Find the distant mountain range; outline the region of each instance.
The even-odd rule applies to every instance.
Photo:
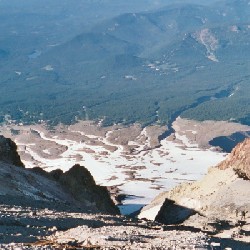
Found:
[[[167,6],[163,7],[164,1],[152,2],[147,8],[142,4],[128,2],[127,7],[122,11],[122,2],[103,1],[87,2],[85,6],[79,1],[73,7],[65,0],[58,8],[48,1],[45,9],[51,9],[45,15],[44,10],[37,2],[32,2],[39,7],[37,11],[31,11],[31,1],[24,6],[19,6],[17,1],[12,9],[5,0],[0,3],[4,7],[0,13],[3,20],[0,27],[3,35],[0,40],[0,90],[3,94],[0,103],[1,107],[0,116],[2,122],[18,121],[24,123],[32,123],[44,120],[54,124],[59,122],[72,123],[80,119],[102,119],[104,125],[119,123],[127,124],[138,122],[144,125],[153,124],[170,124],[178,116],[200,120],[231,120],[250,125],[249,71],[250,67],[249,59],[250,55],[250,8],[249,1],[211,1],[210,5],[195,1],[183,2],[173,4],[169,0]],[[112,16],[110,9],[116,9],[117,16]],[[92,18],[96,10],[96,21]],[[11,11],[12,16],[7,15],[7,11]]]

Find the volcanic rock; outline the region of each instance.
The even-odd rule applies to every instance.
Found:
[[[0,135],[0,184],[1,188],[0,193],[0,203],[12,205],[22,205],[35,207],[39,206],[52,207],[59,207],[62,209],[68,209],[69,204],[72,210],[78,210],[86,212],[113,214],[119,214],[119,210],[112,201],[106,188],[97,185],[89,171],[85,168],[78,165],[73,166],[70,170],[65,173],[60,170],[56,170],[49,173],[40,168],[29,169],[25,169],[17,152],[17,145],[12,141]]]
[[[219,164],[218,168],[221,169],[233,168],[238,175],[243,178],[250,180],[250,138],[248,138],[241,143],[236,146],[226,160]]]
[[[173,224],[184,223],[188,226],[193,226],[202,228],[206,223],[214,224],[214,228],[218,226],[218,221],[226,221],[233,224],[239,220],[246,219],[243,215],[247,215],[250,210],[250,182],[248,178],[241,178],[242,176],[247,177],[249,176],[249,159],[250,139],[246,139],[245,141],[237,146],[224,162],[215,167],[210,168],[207,175],[200,181],[189,183],[184,183],[167,192],[162,193],[157,197],[148,205],[143,208],[138,218],[145,218],[168,224]],[[239,170],[241,174],[239,176]]]
[[[119,214],[119,209],[115,205],[110,197],[110,195],[106,187],[99,186],[95,183],[94,179],[89,171],[85,168],[77,164],[71,168],[71,169],[64,173],[57,171],[52,173],[53,175],[66,191],[67,189],[75,200],[86,203],[94,204],[98,210],[104,213],[113,214]]]
[[[17,152],[17,147],[15,143],[11,139],[7,138],[4,137],[0,135],[0,161],[11,164],[16,166],[23,167],[24,167],[24,165],[21,161],[20,157]]]

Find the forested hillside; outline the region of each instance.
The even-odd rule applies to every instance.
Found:
[[[216,4],[204,5],[195,1],[173,3],[169,1],[144,1],[145,5],[129,1],[122,11],[124,1],[104,1],[86,2],[78,1],[72,6],[69,1],[65,0],[57,6],[53,1],[47,1],[43,6],[37,1],[27,1],[24,6],[15,1],[10,6],[7,1],[0,1],[1,30],[0,45],[0,90],[2,94],[0,116],[1,122],[15,121],[25,123],[34,123],[42,120],[55,124],[61,122],[69,124],[81,119],[103,120],[104,125],[119,123],[127,124],[138,122],[144,125],[153,124],[168,124],[179,115],[183,117],[200,120],[232,120],[250,125],[250,74],[250,51],[249,47],[250,35],[250,6],[246,0],[234,1],[220,1]]]

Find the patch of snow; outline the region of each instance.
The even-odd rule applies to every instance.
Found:
[[[127,75],[123,78],[130,80],[135,80],[133,81],[137,80],[137,78],[131,75]]]
[[[56,43],[58,44],[51,44],[47,46],[49,47],[55,47],[60,45],[60,43]]]
[[[45,132],[41,129],[33,128],[40,136],[41,140],[54,142],[59,146],[65,146],[68,148],[56,158],[50,159],[45,158],[40,155],[34,149],[35,144],[26,144],[16,139],[17,146],[25,146],[25,153],[33,157],[33,161],[22,160],[27,167],[39,166],[49,171],[59,168],[66,171],[75,164],[79,164],[85,166],[92,174],[97,184],[108,186],[119,185],[119,189],[126,194],[133,195],[134,199],[128,199],[124,201],[124,206],[129,209],[147,204],[161,192],[172,188],[181,182],[200,179],[206,172],[208,167],[216,165],[225,158],[225,154],[208,150],[200,150],[197,145],[189,142],[185,135],[176,134],[176,138],[182,142],[179,143],[165,139],[161,141],[161,147],[142,151],[150,142],[147,133],[147,128],[144,128],[138,137],[138,141],[130,141],[128,145],[134,145],[138,146],[133,154],[125,154],[123,145],[117,145],[109,141],[109,137],[113,131],[109,131],[103,136],[90,135],[82,131],[70,131],[86,137],[90,140],[97,140],[105,145],[91,144],[86,140],[80,143],[74,140],[65,139],[61,139],[48,131]],[[118,149],[114,151],[109,151],[105,146],[114,146]],[[146,141],[140,143],[139,137],[146,137]],[[47,149],[43,153],[50,153]]]
[[[32,77],[28,77],[24,80],[29,81],[36,79],[37,77],[38,76],[34,76]]]
[[[47,149],[43,150],[43,152],[47,154],[51,154],[49,150]]]
[[[209,53],[207,56],[207,58],[211,60],[211,61],[218,62],[219,62],[215,55],[213,53]]]
[[[55,69],[51,66],[53,65],[47,65],[41,69],[48,71],[53,71]]]
[[[158,205],[157,205],[147,210],[141,212],[138,217],[139,219],[146,218],[149,220],[150,220],[154,221],[161,208],[162,204]]]

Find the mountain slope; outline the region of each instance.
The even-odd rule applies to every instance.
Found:
[[[29,206],[35,207],[46,206],[56,209],[63,209],[79,210],[86,212],[100,212],[112,214],[119,214],[119,211],[112,201],[106,188],[97,186],[93,178],[88,170],[78,165],[73,166],[70,170],[64,173],[60,170],[56,170],[50,173],[38,168],[30,169],[25,169],[16,150],[17,150],[16,144],[9,139],[7,139],[2,136],[0,139],[0,183],[1,187],[0,194],[0,199],[2,204]]]
[[[165,248],[176,238],[181,239],[177,246],[184,246],[188,244],[192,246],[202,246],[206,244],[207,238],[204,233],[174,232],[163,231],[163,226],[157,223],[150,223],[120,216],[117,216],[118,210],[113,203],[110,198],[106,188],[97,186],[89,171],[78,165],[73,166],[70,170],[64,173],[60,170],[56,170],[48,173],[39,168],[27,169],[6,163],[16,159],[17,154],[15,144],[7,139],[1,137],[0,159],[5,161],[0,161],[0,211],[1,215],[0,228],[0,248],[3,249],[65,249],[77,248],[86,249],[122,249],[130,245],[130,249],[137,249],[141,247],[149,249],[153,246],[160,248]]]
[[[249,150],[250,140],[246,139],[243,143],[239,144],[228,157],[227,159],[216,167],[211,168],[208,173],[201,181],[190,183],[185,183],[168,192],[163,193],[156,198],[152,203],[142,209],[139,218],[145,217],[150,219],[154,219],[167,224],[184,223],[184,225],[203,229],[207,227],[207,230],[214,233],[220,233],[224,230],[228,234],[232,234],[233,230],[238,226],[238,220],[244,220],[243,226],[249,221],[247,213],[250,209],[250,200],[249,196],[250,184],[249,180],[241,178],[244,174],[244,178],[249,172]],[[228,226],[224,225],[222,221],[227,222]],[[247,227],[243,230],[248,230]]]
[[[218,168],[224,170],[224,169],[233,168],[236,173],[241,177],[245,179],[250,180],[250,139],[246,139],[243,143],[241,143],[236,147],[234,149],[226,160],[219,164]]]
[[[45,172],[21,168],[1,162],[0,175],[0,181],[1,185],[0,198],[2,204],[11,205],[17,205],[37,207],[41,207],[45,206],[51,209],[67,210],[69,209],[77,211],[77,210],[88,213],[90,212],[94,213],[99,212],[115,214],[119,213],[117,209],[109,196],[108,192],[105,188],[97,186],[94,181],[93,178],[87,170],[79,166],[75,166],[64,174],[62,173],[56,178],[53,177],[53,173],[49,174]]]

